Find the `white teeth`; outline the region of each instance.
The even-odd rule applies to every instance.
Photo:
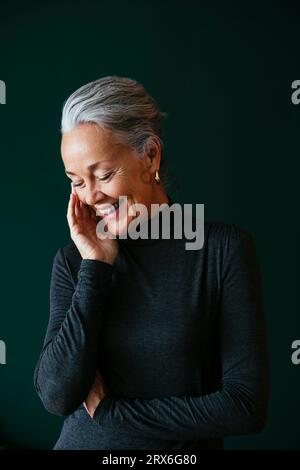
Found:
[[[105,215],[107,215],[115,211],[119,207],[119,203],[117,202],[113,204],[113,208],[109,209],[99,210],[100,214]]]

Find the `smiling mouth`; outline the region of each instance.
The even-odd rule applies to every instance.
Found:
[[[116,212],[118,210],[119,206],[119,201],[115,201],[117,202],[113,203],[111,208],[105,209],[102,210],[98,208],[94,208],[95,212],[96,210],[96,215],[100,216],[101,217],[107,217],[112,214]]]

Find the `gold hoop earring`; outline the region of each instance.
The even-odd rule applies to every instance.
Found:
[[[155,179],[157,183],[160,183],[160,179],[159,175],[158,170],[156,170]]]

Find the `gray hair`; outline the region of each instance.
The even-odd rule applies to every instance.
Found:
[[[64,103],[62,112],[61,129],[62,133],[70,131],[82,123],[95,123],[112,131],[118,135],[121,142],[135,150],[139,155],[147,151],[149,143],[154,140],[160,144],[161,150],[161,160],[159,174],[162,183],[165,188],[169,185],[169,173],[166,167],[164,152],[164,143],[162,139],[162,121],[168,114],[159,110],[156,102],[140,83],[135,80],[124,77],[114,76],[106,76],[86,84],[74,91]]]

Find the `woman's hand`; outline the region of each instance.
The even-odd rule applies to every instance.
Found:
[[[71,184],[72,190],[68,206],[67,217],[70,230],[70,235],[78,249],[83,259],[93,259],[102,261],[113,264],[118,252],[118,245],[117,240],[109,237],[102,239],[98,238],[96,230],[97,224],[98,222],[96,214],[91,207],[79,200],[79,198]]]
[[[95,380],[84,403],[83,404],[85,408],[91,417],[93,417],[95,411],[100,402],[108,392],[108,390],[106,386],[102,377],[97,370]]]

